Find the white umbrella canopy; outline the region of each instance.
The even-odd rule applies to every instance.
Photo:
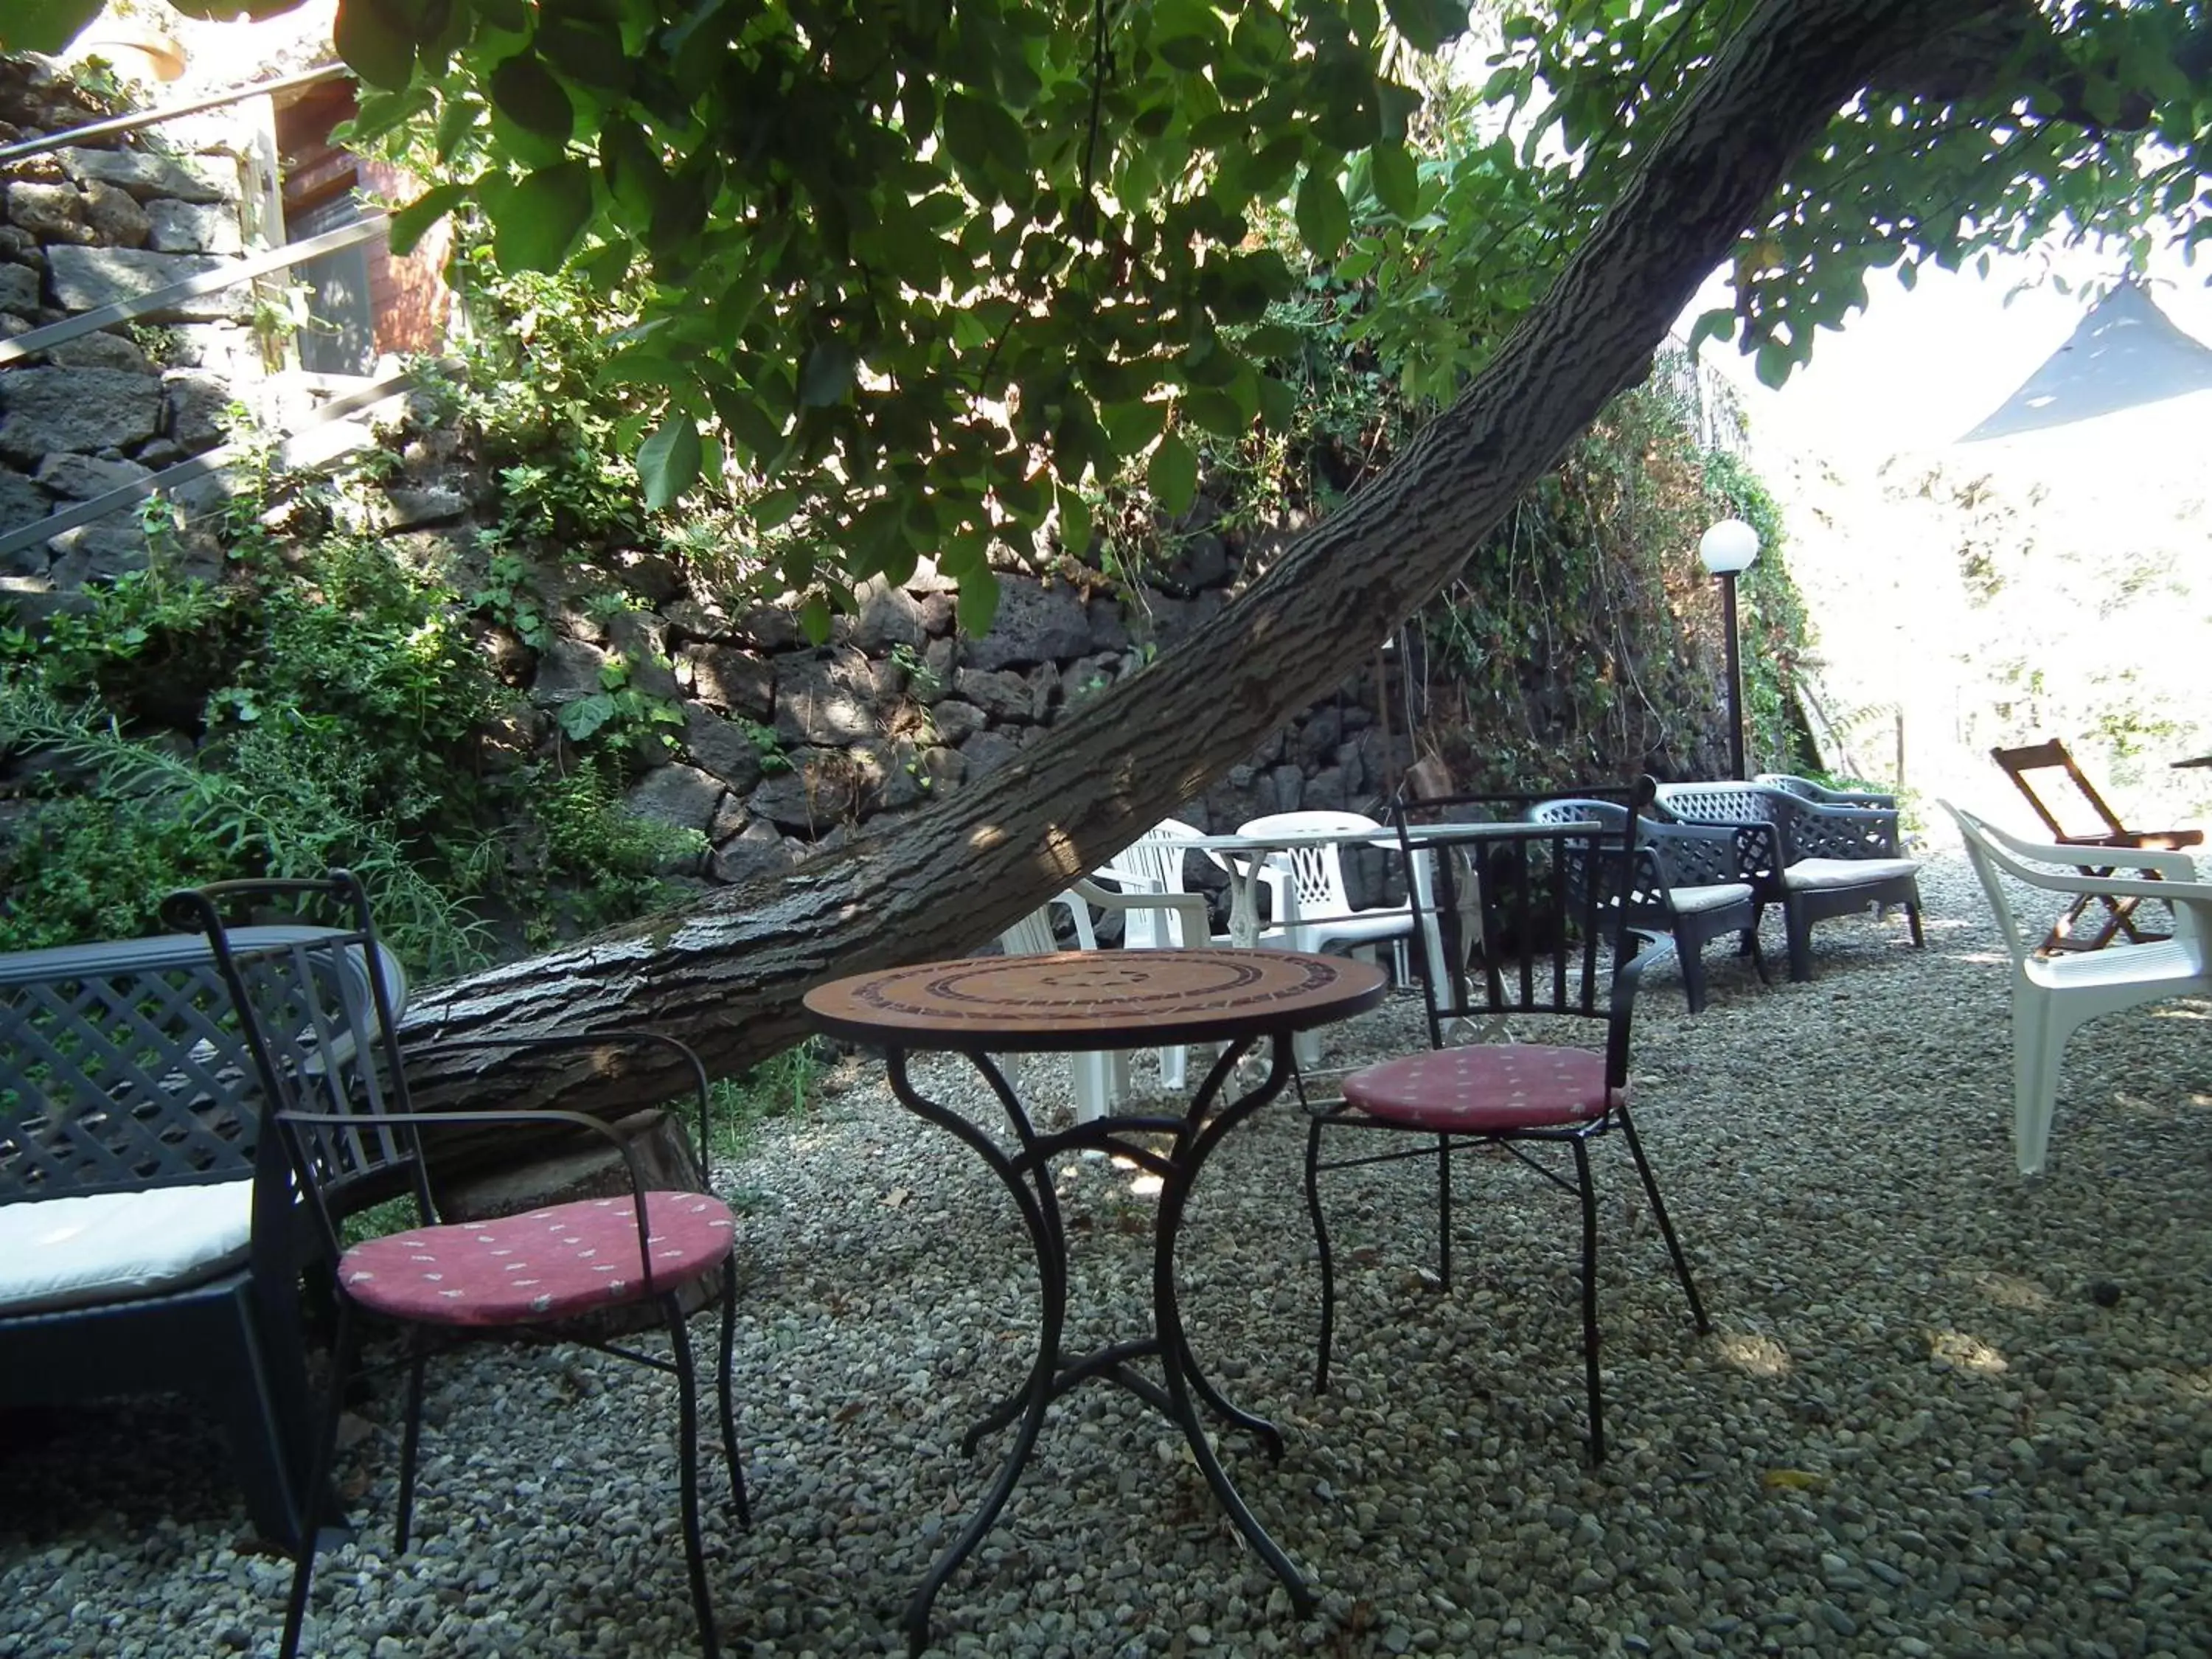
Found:
[[[2084,314],[2071,336],[2001,405],[1960,441],[1975,442],[2081,422],[2212,389],[2212,349],[2180,329],[2160,310],[2142,284],[2124,278]]]

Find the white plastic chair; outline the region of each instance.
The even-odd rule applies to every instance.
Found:
[[[1262,935],[1263,942],[1293,950],[1319,951],[1333,943],[1351,945],[1354,954],[1371,960],[1378,941],[1391,941],[1398,983],[1407,982],[1406,942],[1414,933],[1413,914],[1407,904],[1353,909],[1343,878],[1340,846],[1331,842],[1290,848],[1270,854],[1259,876],[1268,889],[1272,921]],[[1261,836],[1285,831],[1370,836],[1379,845],[1395,845],[1393,833],[1372,818],[1351,811],[1306,811],[1266,815],[1240,825],[1238,835]]]
[[[1185,896],[1185,843],[1204,833],[1183,821],[1170,818],[1159,823],[1092,875],[1095,882],[1108,884],[1121,896]],[[1194,913],[1186,907],[1138,907],[1124,909],[1124,948],[1179,947],[1224,942],[1212,936],[1202,899]],[[1178,1045],[1158,1050],[1163,1087],[1182,1090],[1187,1082],[1187,1048]]]
[[[2045,1164],[2053,1113],[2058,1069],[2066,1040],[2076,1026],[2096,1015],[2181,995],[2212,994],[2212,884],[2200,882],[2192,860],[2182,853],[2131,848],[2126,855],[2129,866],[2172,878],[2094,878],[2079,873],[2085,852],[2109,859],[2112,851],[2023,841],[1947,802],[1942,803],[1957,823],[2013,959],[2012,1013],[2014,1059],[2014,1146],[2020,1172],[2033,1176]],[[2057,894],[2160,901],[2172,906],[2176,926],[2170,939],[2047,959],[2035,955],[2042,924],[2024,925],[2014,914],[2006,878]]]
[[[1068,910],[1079,951],[1098,949],[1091,907],[1122,912],[1127,939],[1129,927],[1139,922],[1167,939],[1206,938],[1207,921],[1206,902],[1200,896],[1113,892],[1086,878],[1079,878],[1066,890],[1000,933],[1001,948],[1009,955],[1048,954],[1059,950],[1051,915],[1054,904]],[[1072,1052],[1068,1057],[1078,1121],[1089,1121],[1112,1113],[1129,1092],[1128,1056],[1126,1051]],[[1009,1085],[1019,1090],[1021,1055],[1006,1055],[999,1059]],[[1165,1077],[1165,1054],[1163,1050],[1164,1085],[1171,1088],[1182,1086],[1180,1075],[1171,1081]]]

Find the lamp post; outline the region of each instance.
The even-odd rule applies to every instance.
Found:
[[[1705,568],[1720,581],[1723,610],[1731,776],[1740,780],[1747,776],[1735,592],[1736,577],[1753,562],[1761,546],[1757,532],[1743,520],[1729,519],[1714,525],[1705,532],[1699,543],[1699,556]]]

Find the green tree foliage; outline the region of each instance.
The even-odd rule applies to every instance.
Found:
[[[1486,59],[1462,46],[1449,76],[1428,58],[1466,27],[1464,0],[343,0],[336,44],[368,86],[356,136],[409,144],[439,182],[397,216],[400,242],[464,204],[489,218],[498,260],[512,271],[574,266],[636,306],[604,373],[657,412],[633,448],[652,507],[735,477],[778,550],[760,580],[816,594],[812,622],[870,574],[901,578],[924,553],[962,580],[967,624],[988,623],[992,547],[1030,548],[1054,514],[1064,544],[1085,539],[1079,491],[1139,471],[1170,514],[1190,496],[1196,434],[1233,438],[1291,416],[1264,316],[1297,287],[1282,241],[1252,234],[1279,212],[1309,258],[1372,289],[1364,329],[1417,397],[1448,398],[1547,284],[1755,7],[1757,0],[1506,0]],[[2199,145],[2212,110],[2212,34],[2202,0],[1994,0],[1972,25],[1937,37],[1839,112],[1736,249],[1734,306],[1705,318],[1700,332],[1734,338],[1777,383],[1863,300],[1869,267],[1954,264],[2051,231],[2127,236],[2140,259],[2159,215],[2205,234]],[[21,27],[49,35],[90,0],[40,0]],[[237,0],[183,0],[185,10],[229,15]]]
[[[1267,308],[1293,296],[1303,258],[1371,288],[1363,327],[1416,397],[1449,398],[1550,280],[1752,6],[1581,0],[1506,7],[1478,91],[1422,58],[1460,34],[1467,7],[1443,0],[344,0],[338,45],[369,82],[361,132],[422,134],[444,182],[401,216],[401,236],[466,200],[493,220],[499,259],[514,270],[574,265],[637,296],[637,316],[605,371],[663,409],[636,453],[650,503],[666,505],[732,462],[764,530],[785,530],[769,580],[835,599],[872,573],[901,578],[922,553],[962,580],[969,626],[988,622],[992,545],[1026,548],[1054,511],[1064,544],[1086,538],[1079,491],[1139,470],[1168,513],[1189,500],[1198,437],[1234,438],[1291,416]],[[1843,112],[1738,248],[1735,305],[1702,326],[1736,339],[1777,381],[1863,298],[1869,266],[1956,262],[2051,230],[2127,234],[2199,200],[2196,148],[2209,114],[2202,6],[2108,1],[2046,13],[2021,0],[1922,53]],[[1255,234],[1280,214],[1297,241]]]
[[[1464,12],[1442,0],[1252,5],[961,3],[772,5],[641,0],[469,0],[426,8],[401,0],[348,0],[337,44],[376,92],[363,102],[358,136],[422,135],[445,182],[399,216],[400,239],[466,200],[492,220],[498,259],[511,270],[576,267],[635,296],[637,316],[605,373],[665,409],[636,453],[650,505],[671,503],[731,459],[754,487],[761,528],[789,527],[772,580],[832,598],[872,573],[902,580],[925,551],[962,581],[967,624],[988,625],[994,592],[985,562],[994,542],[1026,545],[1068,495],[1140,458],[1165,501],[1188,497],[1194,470],[1181,424],[1233,436],[1289,400],[1236,330],[1293,291],[1295,275],[1279,248],[1248,240],[1255,212],[1295,194],[1312,252],[1328,257],[1343,240],[1351,164],[1400,188],[1416,171],[1405,143],[1420,97],[1383,66],[1407,41],[1434,47],[1464,26]]]

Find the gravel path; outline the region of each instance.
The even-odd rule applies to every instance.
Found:
[[[1454,1291],[1428,1288],[1433,1193],[1424,1165],[1339,1174],[1327,1189],[1342,1259],[1335,1389],[1309,1391],[1319,1294],[1300,1188],[1301,1121],[1279,1108],[1231,1136],[1209,1169],[1185,1234],[1186,1311],[1199,1352],[1239,1401],[1274,1416],[1289,1441],[1279,1464],[1232,1434],[1220,1443],[1239,1489],[1323,1589],[1320,1617],[1305,1623],[1218,1512],[1174,1431],[1120,1390],[1086,1387],[1058,1406],[1001,1525],[938,1600],[943,1651],[1017,1655],[1376,1654],[2212,1655],[2212,1006],[2177,1004],[2104,1018],[2069,1046],[2049,1174],[2023,1183],[2010,1168],[2004,958],[1957,855],[1930,866],[1929,950],[1906,949],[1901,920],[1823,926],[1813,984],[1766,988],[1716,950],[1712,1007],[1690,1019],[1672,969],[1655,972],[1638,1028],[1638,1116],[1717,1325],[1697,1338],[1618,1143],[1601,1146],[1610,1462],[1583,1462],[1571,1205],[1513,1166],[1470,1163]],[[1024,1372],[1035,1278],[1011,1206],[969,1154],[892,1103],[877,1067],[851,1062],[815,1115],[771,1128],[755,1158],[726,1175],[746,1220],[738,1382],[756,1528],[710,1516],[710,1568],[726,1646],[741,1656],[896,1652],[904,1599],[991,1479],[1001,1440],[962,1458],[959,1431]],[[309,1650],[339,1656],[695,1653],[675,1514],[672,1392],[659,1377],[583,1351],[494,1351],[434,1368],[416,1547],[392,1559],[398,1390],[380,1380],[342,1472],[366,1531],[321,1569]],[[151,1403],[0,1426],[0,1656],[195,1656],[272,1650],[287,1564],[235,1550],[243,1508],[211,1474],[221,1443],[178,1410]],[[1148,1272],[1148,1200],[1109,1164],[1076,1160],[1061,1182],[1076,1249],[1073,1346],[1127,1329]],[[1413,1029],[1401,1001],[1340,1034],[1364,1051]],[[1036,1063],[1030,1081],[1064,1099],[1065,1067]]]

